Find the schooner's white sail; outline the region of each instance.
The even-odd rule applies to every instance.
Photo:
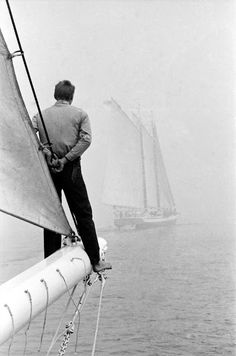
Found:
[[[169,209],[173,211],[175,211],[175,204],[171,189],[164,162],[157,133],[155,125],[153,123],[153,134],[154,146],[155,158],[154,156],[157,178],[158,186],[159,206],[160,206],[165,209]]]
[[[71,229],[63,210],[54,187],[44,158],[42,153],[39,149],[37,138],[34,132],[17,83],[11,57],[1,31],[0,32],[0,95],[1,99],[0,104],[0,204],[0,210],[4,212],[20,218],[29,222],[57,232],[66,235],[70,233]]]
[[[106,104],[111,110],[110,123],[110,135],[108,155],[107,165],[104,182],[103,201],[108,204],[116,206],[139,208],[143,208],[142,175],[140,175],[141,169],[141,165],[140,136],[139,130],[121,109],[115,101],[111,99],[111,101],[107,101]]]
[[[115,100],[112,99],[104,103],[110,108],[110,118],[113,128],[111,135],[109,150],[110,159],[108,161],[104,186],[104,201],[114,207],[114,224],[119,227],[129,225],[136,227],[145,227],[153,225],[160,225],[174,223],[177,217],[175,209],[175,205],[165,168],[157,135],[154,123],[151,131],[147,130],[138,116],[134,114],[132,119],[126,114]]]
[[[153,140],[151,136],[144,126],[140,123],[140,129],[142,137],[143,151],[143,158],[144,170],[145,178],[146,200],[146,208],[149,208],[156,207],[157,203],[157,190],[155,172],[155,167],[154,163],[155,157],[154,158]]]

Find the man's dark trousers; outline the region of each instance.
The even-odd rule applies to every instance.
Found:
[[[74,214],[77,224],[78,233],[82,239],[84,247],[90,259],[92,266],[98,263],[100,258],[99,255],[99,247],[94,223],[92,215],[92,211],[84,181],[82,176],[80,158],[79,158],[71,162],[68,162],[64,167],[63,171],[59,173],[51,173],[52,178],[60,200],[62,197],[62,190],[64,191],[70,210]],[[45,229],[44,232],[44,254],[45,258],[61,248],[61,235]]]

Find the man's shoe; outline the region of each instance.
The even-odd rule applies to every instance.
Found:
[[[93,271],[98,273],[108,269],[112,269],[112,267],[111,263],[100,260],[101,261],[97,262],[99,263],[93,266]]]

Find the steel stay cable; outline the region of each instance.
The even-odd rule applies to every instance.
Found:
[[[38,99],[35,90],[28,67],[24,54],[24,53],[20,40],[16,26],[14,19],[9,2],[9,0],[6,0],[6,2],[9,13],[14,31],[19,48],[19,51],[15,51],[14,53],[20,52],[16,55],[21,55],[25,68],[26,72],[30,85],[34,98],[37,108],[39,114],[44,130],[47,141],[47,144],[52,155],[54,157],[54,153],[52,149],[52,145],[50,141],[49,137],[45,124],[42,114]]]

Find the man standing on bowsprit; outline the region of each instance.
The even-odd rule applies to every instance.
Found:
[[[42,112],[43,117],[48,134],[53,145],[53,151],[59,159],[53,159],[50,158],[51,153],[47,153],[47,160],[53,181],[59,197],[61,201],[62,190],[64,191],[69,207],[76,220],[78,232],[82,240],[85,249],[90,259],[94,271],[99,272],[103,270],[112,268],[111,264],[100,260],[98,240],[92,215],[92,211],[81,170],[81,156],[91,143],[91,131],[89,117],[83,110],[71,105],[73,99],[75,88],[69,80],[62,80],[55,87],[54,96],[56,103]],[[61,248],[61,235],[45,229],[44,232],[44,255],[46,257]],[[40,118],[37,113],[32,120],[35,130],[39,132],[40,141],[44,144],[47,140],[45,134]]]

